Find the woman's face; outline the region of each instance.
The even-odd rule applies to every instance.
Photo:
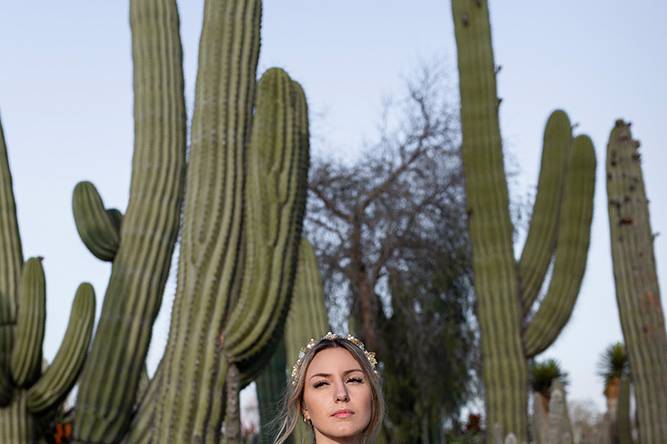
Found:
[[[363,432],[369,424],[371,416],[372,402],[372,397],[370,384],[357,361],[346,349],[340,347],[323,349],[312,360],[307,370],[304,388],[304,417],[312,422],[317,443],[359,443]]]

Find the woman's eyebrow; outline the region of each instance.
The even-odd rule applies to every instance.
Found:
[[[311,379],[315,377],[325,377],[327,378],[332,376],[332,374],[328,373],[319,373],[312,375],[310,379]],[[359,368],[352,368],[354,369],[349,369],[343,372],[344,375],[355,372],[361,372],[363,371]]]

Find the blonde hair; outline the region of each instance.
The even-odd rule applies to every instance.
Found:
[[[322,338],[311,348],[306,350],[293,380],[288,386],[283,401],[283,411],[276,421],[280,426],[274,444],[283,444],[294,431],[303,413],[303,396],[305,384],[305,378],[307,369],[314,357],[322,350],[339,347],[347,350],[360,365],[370,386],[371,392],[371,416],[369,424],[363,432],[362,443],[368,443],[376,437],[382,424],[385,409],[381,386],[380,379],[361,348],[349,340],[343,337],[337,336],[333,338]]]

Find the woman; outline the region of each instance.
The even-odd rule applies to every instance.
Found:
[[[292,371],[291,383],[285,398],[285,406],[281,428],[274,443],[281,444],[287,440],[294,430],[300,417],[311,426],[315,444],[362,444],[372,442],[381,427],[384,411],[384,404],[378,375],[375,369],[377,363],[373,353],[366,351],[362,342],[351,336],[339,336],[330,332],[318,341],[312,339],[300,353]]]

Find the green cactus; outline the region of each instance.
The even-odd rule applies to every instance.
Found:
[[[300,245],[296,278],[293,297],[286,323],[283,341],[272,359],[272,364],[256,379],[260,414],[260,435],[262,443],[273,443],[275,424],[271,422],[277,415],[276,406],[280,406],[292,366],[296,360],[299,352],[306,344],[310,338],[318,338],[324,335],[330,328],[324,300],[324,290],[316,257],[312,247],[308,240],[303,238]],[[293,436],[293,442],[299,443],[312,441],[311,429],[299,421]]]
[[[186,117],[183,88],[182,57],[179,33],[179,20],[175,2],[171,0],[140,1],[131,1],[131,17],[135,99],[134,105],[135,139],[129,202],[119,231],[103,205],[93,185],[83,182],[76,187],[73,200],[76,224],[83,241],[96,256],[112,262],[112,269],[89,359],[82,375],[76,406],[75,439],[87,442],[115,442],[123,435],[132,417],[142,370],[150,342],[153,322],[159,310],[179,227],[186,145]]]
[[[478,0],[452,0],[452,6],[457,46],[463,134],[463,161],[469,212],[469,229],[472,242],[473,262],[480,328],[488,424],[498,424],[505,434],[514,433],[520,442],[526,441],[527,427],[527,360],[544,350],[554,341],[571,315],[583,276],[590,237],[595,170],[595,157],[591,140],[584,135],[572,139],[570,122],[564,112],[556,111],[550,116],[546,125],[538,189],[527,239],[519,263],[514,258],[507,186],[504,168],[498,112],[500,103],[496,91],[496,71],[494,62],[487,2]],[[553,273],[547,293],[533,315],[531,311],[552,261]]]
[[[282,410],[282,401],[288,381],[287,364],[284,341],[280,341],[269,363],[255,380],[259,413],[260,426],[259,441],[262,444],[273,444],[278,425],[276,421]],[[295,440],[290,440],[287,444],[293,444]],[[296,294],[292,300],[296,303]]]
[[[91,364],[85,368],[78,399],[75,437],[78,442],[219,442],[226,407],[225,438],[228,443],[239,442],[238,390],[257,376],[267,363],[281,338],[292,292],[306,196],[309,141],[307,107],[303,89],[281,69],[270,69],[256,82],[261,6],[260,0],[206,0],[188,166],[184,175],[185,139],[185,113],[183,103],[182,57],[178,29],[178,14],[175,0],[132,0],[131,5],[135,91],[135,143],[130,200],[125,216],[104,208],[101,198],[89,183],[81,183],[74,192],[74,214],[83,241],[98,258],[112,261],[112,272],[91,354]],[[159,308],[181,214],[182,226],[177,285],[166,352],[154,377],[147,384],[142,373],[153,322]],[[140,383],[145,394],[138,397]]]
[[[41,258],[31,258],[23,263],[12,184],[3,129],[0,123],[0,253],[3,257],[0,261],[0,443],[22,443],[35,442],[41,439],[49,420],[54,416],[74,385],[83,365],[92,333],[95,311],[95,298],[92,286],[86,283],[80,285],[75,296],[67,329],[62,343],[52,363],[44,368],[42,353],[46,314],[46,284]]]
[[[304,238],[301,242],[297,276],[294,293],[294,300],[290,309],[285,330],[285,337],[287,362],[290,366],[296,361],[299,352],[307,343],[310,338],[320,338],[330,330],[330,326],[324,300],[324,288],[315,253],[309,241]]]
[[[630,406],[631,390],[631,381],[629,375],[623,375],[621,378],[617,409],[616,414],[616,432],[619,444],[633,444],[632,431],[632,423]]]
[[[607,149],[606,165],[609,225],[617,304],[634,386],[637,406],[639,438],[642,443],[667,443],[667,373],[667,336],[662,308],[653,247],[654,234],[651,230],[648,205],[640,161],[639,142],[633,140],[629,124],[619,119],[611,132]]]

